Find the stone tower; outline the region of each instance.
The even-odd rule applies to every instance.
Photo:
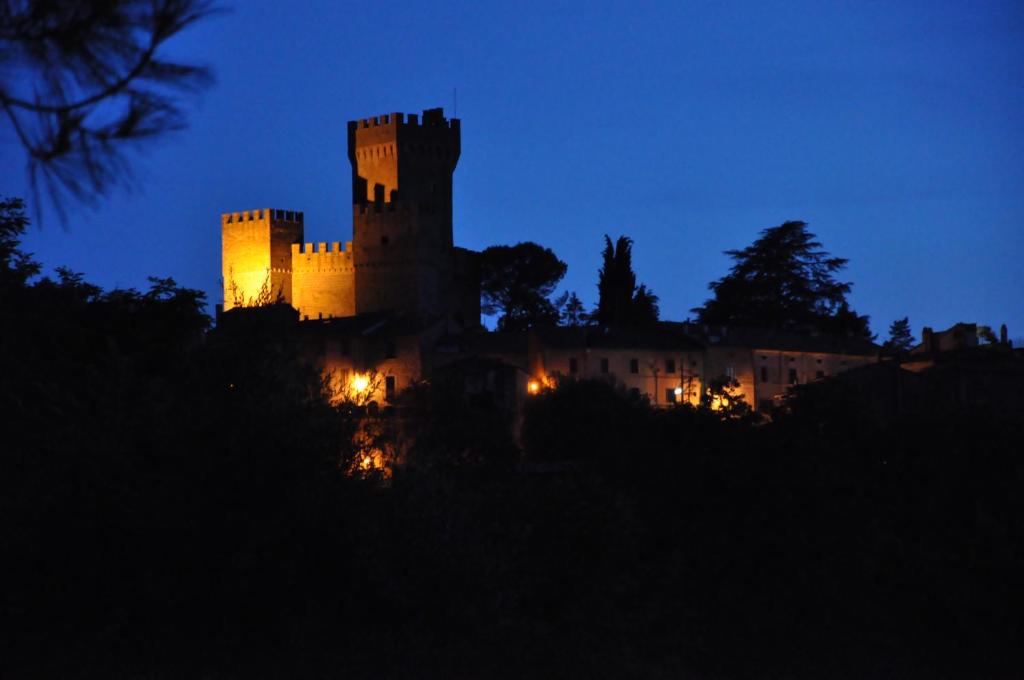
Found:
[[[421,119],[414,114],[395,113],[348,123],[348,153],[353,172],[353,261],[355,272],[355,313],[398,311],[423,319],[458,314],[466,301],[461,293],[472,264],[453,245],[452,214],[452,177],[461,152],[460,120],[445,118],[441,108],[425,110]]]
[[[273,209],[259,209],[248,211],[221,214],[222,246],[222,275],[224,291],[224,310],[238,305],[265,304],[280,298],[290,303],[292,299],[292,244],[301,243],[303,238],[303,212]]]

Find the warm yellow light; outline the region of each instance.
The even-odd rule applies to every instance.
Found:
[[[365,375],[357,374],[352,378],[351,385],[353,390],[358,393],[365,392],[369,386],[369,378]]]
[[[539,381],[531,379],[528,383],[527,387],[529,394],[535,395],[539,393],[541,386]]]
[[[674,394],[677,398],[681,396],[683,393],[683,389],[680,387],[676,387],[674,390]]]

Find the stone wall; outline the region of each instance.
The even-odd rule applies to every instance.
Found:
[[[346,243],[344,249],[339,242],[329,243],[322,242],[315,244],[293,244],[291,248],[293,305],[299,312],[301,320],[343,317],[355,315],[355,272],[353,264],[351,243]]]

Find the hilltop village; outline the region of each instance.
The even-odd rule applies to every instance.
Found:
[[[293,210],[263,209],[222,215],[224,304],[212,329],[203,292],[153,277],[148,290],[102,289],[65,267],[48,276],[18,245],[29,220],[19,199],[0,200],[1,397],[7,417],[0,466],[10,567],[4,597],[19,623],[0,654],[2,677],[810,677],[1015,677],[1020,666],[1024,497],[1019,443],[1024,435],[1024,356],[999,330],[967,323],[924,333],[916,347],[905,319],[898,349],[874,344],[866,333],[661,321],[655,315],[595,318],[481,328],[496,245],[477,254],[454,246],[450,181],[459,155],[459,123],[432,109],[417,117],[394,114],[349,124],[349,154],[353,167],[353,237],[351,243],[306,243],[304,215]],[[609,296],[607,256],[598,281],[602,301]]]
[[[348,157],[352,167],[352,241],[308,243],[304,241],[304,214],[300,211],[263,208],[221,215],[224,304],[218,316],[229,324],[233,309],[277,303],[281,323],[298,324],[337,394],[380,404],[393,403],[401,391],[423,379],[445,372],[461,375],[468,389],[488,389],[514,410],[528,396],[553,385],[557,378],[609,378],[658,406],[704,403],[714,383],[727,386],[713,400],[740,398],[758,412],[769,412],[791,387],[879,363],[881,347],[859,334],[840,335],[662,321],[641,328],[597,326],[547,327],[509,333],[482,333],[478,254],[453,244],[453,176],[461,151],[460,122],[437,108],[418,114],[392,113],[347,123]],[[934,366],[928,358],[941,349],[976,347],[977,335],[965,324],[927,337],[914,350],[916,372]],[[1004,328],[1001,344],[1008,347]]]

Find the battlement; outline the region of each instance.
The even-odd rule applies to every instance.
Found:
[[[298,255],[323,254],[328,254],[345,255],[351,258],[352,245],[352,241],[346,241],[343,248],[340,242],[295,243],[291,244],[291,249],[293,257]]]
[[[456,118],[446,119],[441,108],[423,110],[422,120],[418,114],[406,114],[397,112],[348,122],[349,129],[363,129],[392,126],[421,127],[442,127],[452,129],[458,129],[460,125],[460,120]]]
[[[237,223],[263,221],[287,222],[297,224],[303,224],[304,220],[304,214],[300,211],[295,211],[265,208],[266,209],[260,209],[222,214],[222,225]]]

